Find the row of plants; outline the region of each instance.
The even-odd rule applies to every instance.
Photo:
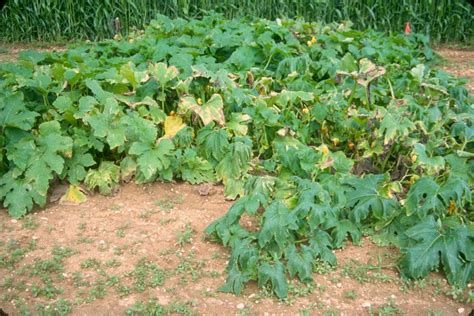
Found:
[[[355,24],[355,28],[363,30],[367,28],[388,32],[401,32],[406,22],[410,22],[413,29],[420,33],[429,34],[432,40],[439,42],[463,42],[472,43],[474,34],[474,8],[467,0],[424,0],[420,1],[402,0],[370,0],[366,1],[350,0],[265,0],[258,1],[244,0],[110,0],[97,2],[93,0],[9,0],[0,12],[0,38],[10,41],[62,41],[72,39],[89,39],[93,40],[109,38],[118,33],[126,34],[136,28],[140,29],[158,14],[162,14],[172,17],[199,18],[211,10],[222,13],[228,18],[251,16],[273,20],[279,17],[293,18],[297,17],[329,23],[344,20],[350,20]]]
[[[472,279],[474,268],[474,211],[471,195],[474,182],[474,106],[462,80],[430,67],[434,55],[425,36],[414,34],[387,35],[373,31],[356,31],[347,24],[323,24],[294,20],[227,20],[217,13],[198,20],[170,19],[162,15],[146,29],[121,40],[74,46],[63,52],[23,52],[16,63],[0,64],[0,199],[12,217],[18,218],[28,213],[36,205],[45,206],[50,185],[59,181],[71,184],[64,198],[78,202],[83,197],[84,187],[110,195],[119,183],[183,180],[190,183],[223,182],[227,198],[237,200],[226,214],[207,228],[208,236],[231,249],[227,280],[222,290],[239,294],[248,281],[257,281],[260,286],[269,286],[280,299],[286,297],[288,277],[311,283],[313,267],[322,261],[337,264],[332,251],[350,241],[358,243],[363,235],[370,235],[382,244],[398,246],[401,251],[399,267],[403,277],[420,279],[433,270],[442,269],[451,284],[462,289]]]

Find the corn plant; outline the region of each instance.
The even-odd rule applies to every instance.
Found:
[[[254,16],[268,19],[302,17],[308,20],[327,22],[346,20],[352,21],[357,29],[371,29],[388,32],[401,32],[406,22],[410,22],[414,31],[430,35],[434,42],[447,42],[452,41],[472,43],[474,35],[474,8],[465,0],[423,0],[419,1],[403,0],[265,0],[258,1],[250,0],[105,0],[101,1],[89,0],[10,0],[0,12],[0,38],[9,41],[55,41],[69,39],[86,39],[97,40],[111,37],[117,33],[127,34],[135,28],[142,28],[159,14],[175,17],[199,17],[211,10],[219,12],[230,18],[246,16]]]

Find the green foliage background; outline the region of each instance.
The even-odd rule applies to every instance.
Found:
[[[106,0],[102,1],[90,0],[10,0],[0,13],[0,38],[9,41],[54,41],[72,39],[85,39],[98,40],[113,36],[116,29],[113,20],[119,17],[121,33],[127,33],[134,28],[141,28],[158,14],[163,14],[173,17],[198,17],[211,10],[223,13],[228,18],[243,16],[255,16],[270,19],[300,16],[308,20],[315,20],[323,22],[350,20],[354,23],[356,29],[372,28],[379,31],[398,32],[403,31],[406,22],[410,20],[413,30],[430,35],[435,42],[463,42],[472,43],[474,36],[474,9],[466,0],[370,0],[366,1],[354,0],[263,0],[259,1],[249,0]]]

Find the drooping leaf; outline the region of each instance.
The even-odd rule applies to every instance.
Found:
[[[474,264],[474,232],[467,226],[448,220],[440,223],[435,221],[433,217],[429,216],[420,223],[405,231],[401,248],[403,256],[402,260],[400,264],[402,274],[406,277],[413,278],[418,278],[425,277],[428,273],[441,266],[445,272],[450,283],[463,288],[471,279],[474,273],[473,262]]]
[[[393,216],[399,206],[396,200],[382,195],[381,192],[381,185],[384,179],[384,175],[369,175],[363,178],[352,178],[346,182],[354,189],[347,193],[347,201],[348,205],[351,209],[350,214],[351,219],[358,223],[365,219],[371,215],[378,220],[385,220]]]
[[[266,262],[261,265],[258,270],[258,283],[261,287],[265,285],[270,281],[272,288],[273,292],[281,299],[287,298],[288,293],[288,287],[285,272],[285,267],[281,262],[277,261],[276,263],[272,265]]]

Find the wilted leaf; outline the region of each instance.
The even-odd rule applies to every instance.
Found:
[[[75,205],[80,204],[86,201],[87,201],[87,197],[84,191],[78,186],[74,185],[70,185],[68,189],[64,195],[61,198],[59,202],[61,204],[71,204]]]
[[[225,119],[223,109],[223,102],[222,97],[218,94],[214,94],[205,104],[199,105],[197,101],[192,97],[183,97],[178,105],[181,110],[187,111],[191,111],[197,114],[202,120],[205,126],[213,121],[224,127]]]

